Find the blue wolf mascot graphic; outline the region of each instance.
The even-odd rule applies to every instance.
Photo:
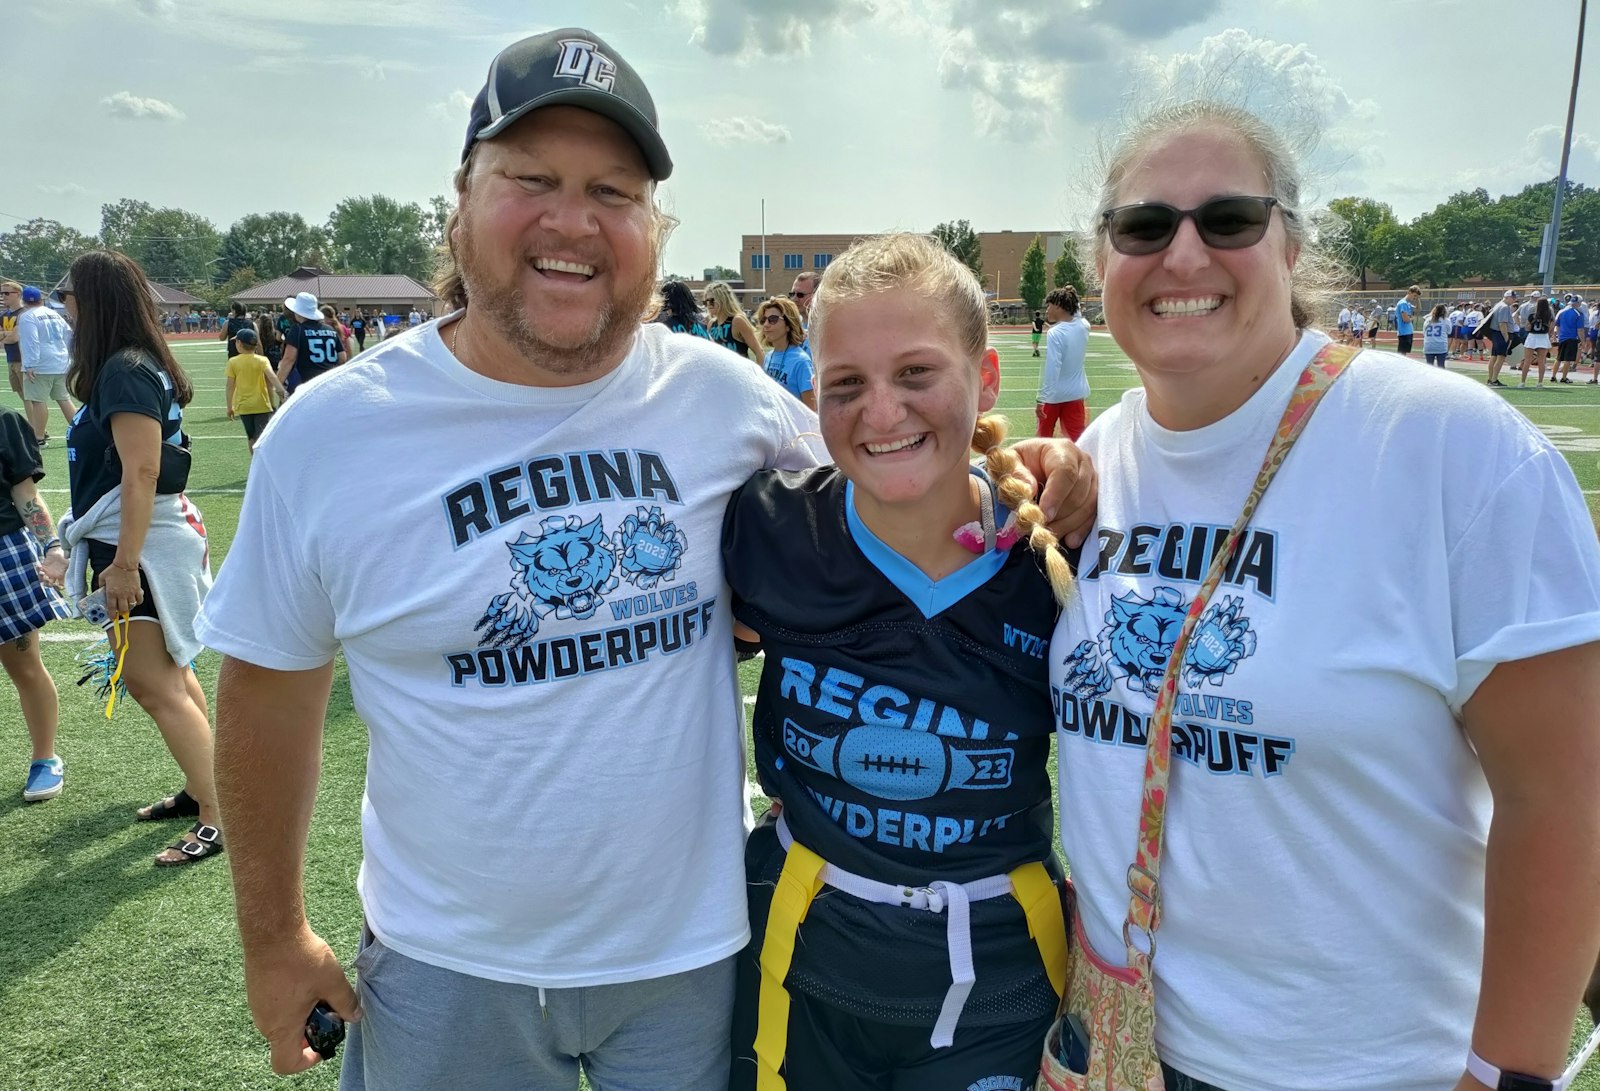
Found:
[[[617,587],[616,557],[599,515],[585,524],[579,516],[550,516],[541,521],[539,535],[521,533],[515,542],[508,543],[513,573],[510,592],[495,596],[474,629],[483,630],[479,645],[518,646],[530,642],[539,630],[540,619],[553,613],[558,619],[586,619],[593,616],[605,601],[604,596]]]

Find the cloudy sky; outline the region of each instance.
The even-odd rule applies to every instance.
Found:
[[[444,191],[458,157],[468,106],[495,51],[521,36],[569,24],[594,29],[646,77],[677,168],[662,197],[683,223],[667,249],[667,269],[690,275],[713,263],[736,264],[740,234],[758,232],[762,197],[769,232],[925,229],[944,219],[968,218],[980,229],[1080,227],[1094,147],[1156,90],[1203,88],[1248,102],[1300,135],[1316,134],[1314,196],[1375,196],[1409,219],[1458,190],[1482,186],[1496,195],[1556,174],[1571,72],[1578,0],[1545,0],[1545,54],[1528,26],[1487,0],[910,0],[191,0],[58,0],[9,6],[0,28],[0,90],[11,122],[0,158],[0,229],[38,215],[97,231],[100,204],[126,196],[196,210],[223,228],[243,214],[284,209],[320,223],[343,196],[377,193],[419,202]],[[1571,177],[1600,187],[1600,71],[1593,64],[1578,101]],[[1505,33],[1483,30],[1492,13]]]

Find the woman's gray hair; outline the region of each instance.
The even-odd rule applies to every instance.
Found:
[[[1080,236],[1081,263],[1098,284],[1098,270],[1109,250],[1105,212],[1118,205],[1123,184],[1146,151],[1157,142],[1172,135],[1200,129],[1221,130],[1239,138],[1259,160],[1267,181],[1267,195],[1276,198],[1287,237],[1300,250],[1291,281],[1291,312],[1297,329],[1311,327],[1331,296],[1347,280],[1341,264],[1324,245],[1327,228],[1321,216],[1302,209],[1303,178],[1297,155],[1288,141],[1259,117],[1244,108],[1206,99],[1194,99],[1154,109],[1128,128],[1109,150],[1102,150],[1103,161],[1090,231]]]

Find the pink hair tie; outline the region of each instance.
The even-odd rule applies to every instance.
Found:
[[[981,555],[988,551],[983,526],[979,521],[973,521],[960,526],[953,534],[954,539],[965,548],[974,553]],[[996,533],[993,547],[1004,551],[1011,548],[1023,538],[1017,526],[1015,516],[1012,516],[1003,528]]]
[[[964,548],[980,556],[994,549],[1009,551],[1022,537],[1014,514],[1009,517],[1003,528],[996,529],[992,487],[986,477],[981,477],[979,493],[980,519],[958,527],[953,534],[954,539]]]

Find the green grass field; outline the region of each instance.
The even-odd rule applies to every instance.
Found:
[[[149,858],[182,830],[182,824],[134,824],[132,811],[182,784],[151,722],[129,701],[109,723],[92,693],[73,684],[81,673],[75,659],[93,633],[80,622],[50,626],[43,653],[61,691],[60,752],[68,766],[67,790],[53,802],[24,806],[19,795],[26,766],[26,733],[14,701],[0,709],[0,747],[8,757],[0,795],[0,1090],[69,1089],[176,1091],[282,1087],[271,1073],[246,1009],[226,863],[212,862],[175,870],[156,870]],[[323,778],[311,835],[307,881],[310,919],[342,956],[353,959],[361,920],[354,884],[360,858],[359,809],[367,740],[340,672],[327,725]],[[185,422],[196,443],[190,495],[204,511],[216,567],[225,557],[236,527],[248,464],[242,433],[223,413],[223,348],[213,341],[177,346],[198,390]],[[1574,385],[1506,394],[1565,450],[1600,523],[1600,387]],[[1038,367],[1024,334],[996,333],[1005,372],[1000,408],[1011,416],[1016,436],[1030,434]],[[1091,413],[1112,404],[1137,378],[1109,337],[1090,340]],[[66,505],[65,457],[58,439],[46,451],[46,498],[58,516]],[[333,1088],[338,1080],[335,1062],[296,1079],[295,1087]],[[213,694],[218,657],[206,652],[197,666],[207,694]],[[1600,1064],[1592,1062],[1576,1087],[1600,1091]],[[755,663],[744,665],[745,691],[753,692]],[[1575,1042],[1590,1029],[1585,1015],[1574,1028]]]

